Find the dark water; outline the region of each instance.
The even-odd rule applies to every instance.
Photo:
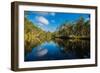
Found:
[[[57,40],[46,41],[33,48],[30,49],[32,50],[28,52],[24,51],[26,52],[24,60],[27,61],[35,61],[50,60],[62,60],[67,59],[65,60],[74,59],[83,59],[90,58],[90,41],[88,40],[73,40],[69,39],[71,40],[67,40],[55,39]]]

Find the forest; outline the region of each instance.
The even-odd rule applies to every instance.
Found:
[[[83,39],[90,39],[90,21],[88,20],[86,20],[82,17],[78,17],[80,18],[76,21],[72,22],[68,21],[64,21],[61,25],[62,26],[60,26],[55,30],[57,31],[52,32],[48,31],[48,32],[43,30],[37,26],[32,22],[30,21],[25,17],[24,20],[24,38],[25,40],[24,43],[26,49],[27,47],[29,51],[32,47],[38,46],[36,45],[43,43],[41,42],[47,41],[58,38],[63,40],[74,39],[80,40]]]
[[[55,37],[57,37],[60,38],[58,37],[65,39],[69,38],[80,39],[89,39],[90,35],[90,21],[88,20],[86,20],[82,17],[80,17],[79,20],[78,20],[74,22],[64,22],[61,26],[56,29],[58,30],[53,33]]]

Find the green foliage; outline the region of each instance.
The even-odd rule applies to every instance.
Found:
[[[86,20],[82,17],[80,17],[80,19],[75,22],[71,23],[73,22],[66,22],[63,24],[56,30],[59,30],[55,32],[56,34],[54,35],[59,36],[69,36],[67,37],[72,36],[78,36],[76,37],[81,36],[85,36],[89,37],[90,35],[90,21],[89,20],[85,21]]]
[[[43,31],[41,28],[37,27],[34,23],[30,21],[25,17],[24,20],[24,38],[25,42],[24,40],[25,45],[24,43],[25,46],[25,50],[29,51],[30,49],[31,51],[32,47],[34,47],[40,44],[45,41],[48,41],[52,39],[55,39],[56,37],[59,38],[62,36],[65,38],[66,37],[70,37],[78,39],[81,37],[82,38],[90,37],[90,22],[88,19],[87,21],[82,17],[80,17],[80,19],[74,22],[65,22],[60,26],[58,27],[56,31],[52,33],[50,32]]]
[[[42,30],[42,29],[36,26],[35,25],[35,24],[30,21],[26,18],[24,20],[24,41],[25,39],[24,44],[25,42],[24,46],[25,44],[25,49],[29,49],[28,50],[33,47],[37,46],[37,45],[42,43],[42,42],[46,40],[50,40],[51,38],[51,33],[50,32],[46,32]]]

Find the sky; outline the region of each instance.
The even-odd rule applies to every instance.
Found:
[[[30,11],[26,11],[25,10],[24,15],[28,20],[32,22],[37,26],[47,32],[50,31],[48,32],[52,32],[56,31],[57,28],[62,25],[62,23],[66,22],[64,21],[72,22],[76,21],[81,17],[82,17],[86,20],[89,20],[90,18],[90,14],[75,13],[68,13],[54,12],[42,12]]]

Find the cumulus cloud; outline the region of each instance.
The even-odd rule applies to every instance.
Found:
[[[85,22],[86,21],[90,20],[90,18],[85,18]]]
[[[49,14],[53,15],[51,16],[55,16],[55,13],[53,12]]]
[[[45,17],[41,16],[37,16],[36,18],[38,22],[42,24],[47,25],[49,24],[49,22]]]
[[[40,15],[48,15],[50,13],[46,12],[35,12],[38,13]]]
[[[54,12],[35,12],[38,13],[40,15],[46,16],[47,15],[55,16],[56,13]]]

